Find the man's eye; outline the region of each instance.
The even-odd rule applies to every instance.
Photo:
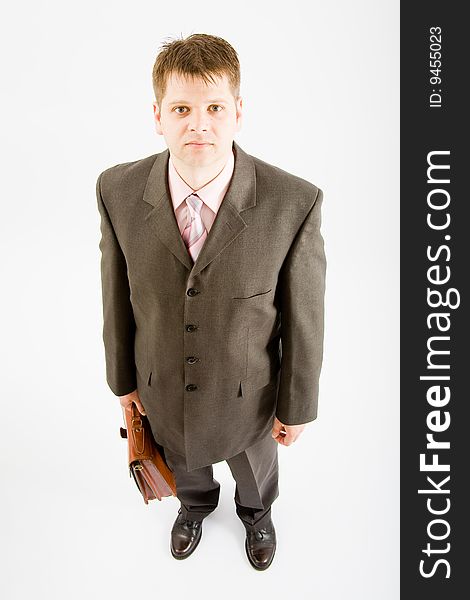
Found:
[[[183,106],[178,106],[173,109],[177,114],[183,114],[188,110],[187,107]],[[224,108],[220,105],[211,105],[210,108],[211,108],[211,112],[221,112]]]

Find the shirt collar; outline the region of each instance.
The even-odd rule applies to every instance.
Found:
[[[174,166],[170,155],[168,163],[168,180],[174,211],[183,202],[189,194],[196,193],[213,212],[217,213],[221,203],[228,188],[234,169],[234,154],[233,148],[225,165],[221,172],[212,180],[197,191],[193,190],[179,175]]]

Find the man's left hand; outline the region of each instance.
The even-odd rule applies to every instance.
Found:
[[[292,425],[288,425],[284,424],[277,419],[277,417],[274,417],[274,422],[272,432],[272,437],[279,443],[286,446],[290,445],[300,436],[306,425],[307,424]]]

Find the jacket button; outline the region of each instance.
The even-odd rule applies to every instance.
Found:
[[[193,324],[187,324],[185,328],[187,332],[192,332],[196,330],[197,328],[197,326]]]
[[[189,288],[187,291],[187,295],[190,296],[194,296],[200,293],[199,290],[198,290],[194,288]]]
[[[197,385],[193,384],[189,384],[184,388],[188,391],[195,391],[197,389]]]
[[[187,363],[192,364],[196,363],[199,359],[197,357],[191,356],[186,358]]]

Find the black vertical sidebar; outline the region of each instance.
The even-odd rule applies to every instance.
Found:
[[[463,3],[427,1],[418,3],[401,2],[400,94],[401,120],[401,257],[401,599],[460,599],[469,596],[470,558],[469,546],[470,428],[469,408],[470,398],[466,377],[470,372],[469,282],[470,274],[470,199],[468,179],[470,172],[468,101],[465,90],[468,86],[469,56],[469,32]]]

